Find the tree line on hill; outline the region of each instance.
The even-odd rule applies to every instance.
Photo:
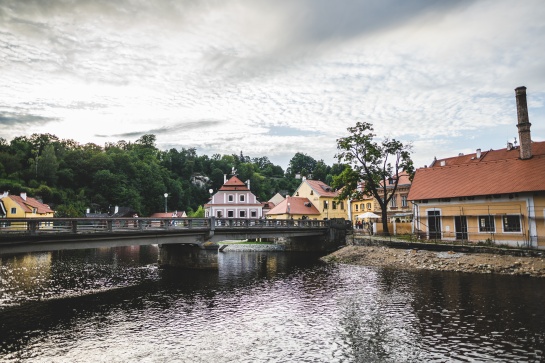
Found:
[[[204,217],[203,205],[210,199],[209,188],[216,192],[224,183],[224,174],[230,175],[233,167],[242,181],[250,180],[251,189],[260,201],[267,201],[277,193],[292,194],[301,182],[295,175],[311,176],[330,185],[347,167],[342,164],[327,165],[321,160],[317,160],[303,153],[296,153],[290,161],[286,171],[274,164],[265,156],[252,158],[243,154],[219,155],[197,155],[195,148],[160,150],[156,147],[156,137],[152,134],[144,135],[134,142],[119,141],[114,143],[106,143],[103,147],[92,143],[82,144],[70,139],[61,139],[51,134],[34,134],[29,137],[25,136],[16,137],[10,141],[0,138],[0,192],[8,191],[12,194],[26,193],[43,201],[54,209],[57,217],[82,217],[87,208],[96,213],[112,213],[114,206],[127,206],[144,216],[164,210],[164,193],[168,193],[168,210],[186,210],[191,217]]]

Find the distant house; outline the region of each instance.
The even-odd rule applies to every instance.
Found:
[[[154,213],[149,217],[152,218],[187,218],[187,215],[185,211],[176,211],[172,212],[162,212]]]
[[[5,218],[54,218],[54,211],[47,205],[40,202],[34,198],[28,197],[26,193],[22,193],[18,196],[9,194],[9,192],[4,192],[0,197],[0,207]]]
[[[172,212],[160,212],[154,213],[149,217],[152,218],[161,218],[161,219],[165,218],[169,218],[170,220],[170,224],[175,226],[178,225],[183,225],[184,223],[185,222],[181,219],[183,218],[187,218],[187,215],[185,211],[176,211]],[[150,226],[162,226],[164,222],[160,221],[152,221]]]
[[[21,193],[19,196],[15,195],[9,195],[9,192],[5,192],[0,195],[0,215],[4,220],[5,222],[0,223],[0,226],[18,229],[27,229],[27,223],[23,222],[17,222],[11,223],[6,220],[17,218],[23,218],[27,219],[34,218],[54,218],[54,211],[47,205],[40,202],[34,198],[28,197],[26,193]],[[52,228],[52,222],[47,222],[42,225],[41,221],[42,227]]]
[[[519,139],[520,147],[510,143],[504,149],[484,151],[477,149],[476,153],[435,160],[430,167],[418,169],[415,174],[408,199],[414,203],[415,227],[423,237],[431,239],[480,241],[539,248],[545,248],[545,142],[532,142],[526,102],[526,87],[516,88]]]
[[[288,196],[266,214],[266,218],[271,219],[318,219],[322,213],[312,204],[308,198],[298,197],[290,197]]]
[[[225,180],[221,188],[213,195],[208,203],[204,205],[205,213],[205,217],[213,216],[217,218],[247,218],[256,219],[262,217],[263,204],[259,202],[254,194],[250,191],[249,187],[236,176],[232,176],[229,180]]]
[[[303,179],[303,180],[295,192],[293,196],[307,198],[316,208],[320,213],[319,219],[324,219],[341,218],[348,219],[348,206],[347,201],[339,201],[335,199],[340,194],[328,185],[318,180],[313,180]]]

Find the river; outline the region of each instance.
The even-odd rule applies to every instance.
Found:
[[[350,265],[327,265],[320,262],[317,255],[274,252],[228,252],[219,254],[219,271],[162,270],[156,266],[158,250],[156,246],[145,246],[0,256],[0,362],[469,362],[541,361],[545,359],[545,279],[509,276],[402,270]]]

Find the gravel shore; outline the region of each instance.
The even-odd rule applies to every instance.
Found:
[[[479,273],[492,273],[541,277],[545,277],[545,259],[541,257],[519,257],[507,255],[498,255],[482,253],[440,252],[412,249],[402,249],[372,246],[346,246],[322,258],[325,262],[331,262],[375,266],[392,267],[410,269],[417,269]]]

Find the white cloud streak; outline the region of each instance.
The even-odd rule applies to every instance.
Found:
[[[336,139],[346,134],[346,128],[361,120],[374,123],[376,134],[413,142],[416,165],[429,164],[434,156],[445,157],[477,148],[499,148],[516,135],[516,114],[513,88],[527,85],[534,139],[545,139],[545,22],[545,6],[538,0],[515,3],[504,0],[441,2],[434,1],[360,0],[333,2],[324,0],[152,1],[122,0],[118,1],[4,0],[0,5],[0,98],[0,122],[5,119],[0,136],[5,138],[45,131],[84,142],[116,141],[120,138],[156,130],[158,147],[195,147],[203,153],[240,153],[253,156],[266,156],[285,167],[289,158],[299,151],[332,164]],[[294,131],[292,135],[274,132],[275,128]]]

